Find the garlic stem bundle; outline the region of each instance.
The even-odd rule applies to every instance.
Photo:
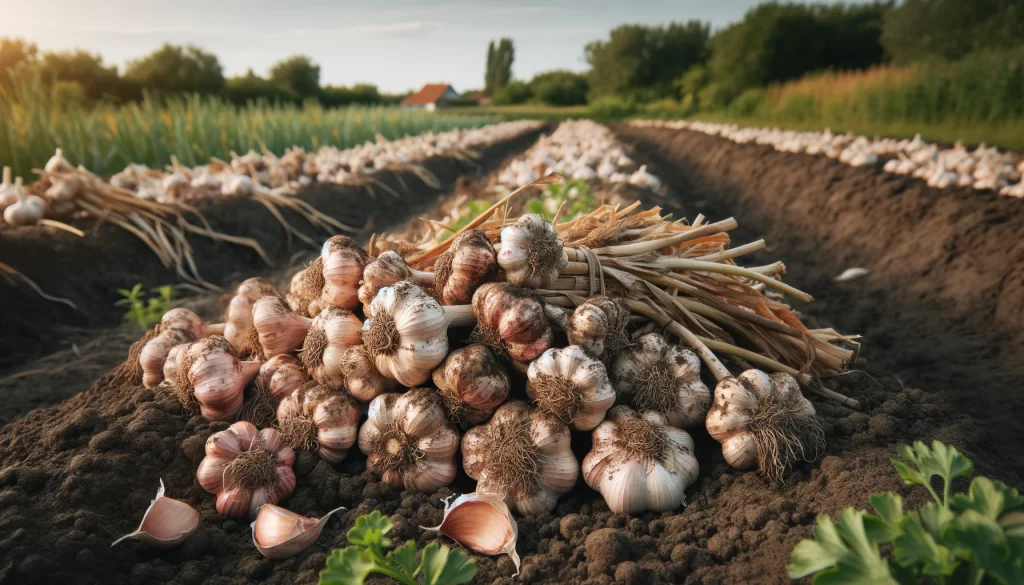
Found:
[[[699,471],[692,438],[685,431],[672,427],[661,413],[647,411],[641,414],[626,406],[617,406],[608,411],[608,418],[593,431],[593,448],[583,460],[582,471],[587,485],[601,493],[612,512],[635,514],[647,511],[658,512],[672,510],[685,503],[685,489],[696,481]]]
[[[289,290],[285,297],[290,307],[299,315],[312,317],[319,313],[323,306],[321,299],[322,292],[324,287],[323,264],[322,258],[318,257],[310,265],[296,273],[291,280]]]
[[[259,342],[264,356],[268,358],[281,354],[289,354],[299,349],[302,345],[305,339],[312,320],[295,313],[282,298],[274,296],[266,296],[254,302],[252,314],[253,325],[257,333]]]
[[[273,284],[261,277],[252,277],[239,284],[229,303],[226,313],[223,336],[238,350],[240,355],[251,355],[262,351],[258,346],[258,338],[253,327],[252,310],[256,301],[265,296],[281,296]]]
[[[431,493],[453,482],[457,471],[455,456],[459,446],[459,436],[456,430],[448,423],[439,397],[434,390],[427,388],[415,388],[403,394],[385,393],[375,398],[369,405],[367,420],[359,430],[359,449],[368,456],[366,469],[380,476],[383,482],[402,489]]]
[[[472,307],[465,305],[445,307],[416,284],[404,280],[391,286],[383,287],[371,303],[370,314],[363,326],[363,343],[381,374],[397,381],[404,386],[415,387],[428,380],[432,371],[448,354],[447,328],[451,325],[468,325],[475,321]]]
[[[558,498],[573,489],[579,474],[579,464],[571,449],[569,427],[554,417],[541,412],[520,401],[510,401],[498,408],[490,421],[467,431],[462,441],[463,467],[470,477],[477,480],[476,492],[500,495],[511,508],[523,514],[536,514],[554,509]]]
[[[344,508],[338,508],[330,511],[319,519],[305,517],[273,504],[265,504],[259,510],[257,517],[251,524],[253,543],[262,555],[273,560],[278,560],[292,557],[314,544],[331,516]]]
[[[24,226],[35,225],[43,218],[46,204],[41,197],[25,193],[22,177],[17,177],[12,191],[17,201],[8,205],[3,211],[3,218],[6,223],[15,226]]]
[[[478,230],[469,230],[455,236],[450,247],[437,258],[434,265],[434,288],[444,305],[458,305],[470,303],[476,290],[484,283],[491,282],[497,278],[498,266],[495,249],[485,234]]]
[[[520,559],[516,549],[518,527],[502,496],[484,493],[463,494],[450,503],[451,496],[444,499],[445,509],[441,524],[436,527],[422,527],[427,531],[444,533],[458,543],[476,552],[488,555],[507,554],[514,564],[518,575],[520,567]]]
[[[241,361],[233,347],[222,336],[211,336],[190,344],[177,355],[178,371],[174,392],[186,407],[198,404],[201,415],[208,420],[225,420],[236,414],[243,404],[245,386],[259,373],[260,363],[256,361]]]
[[[321,459],[333,464],[343,460],[351,446],[356,442],[361,411],[353,399],[344,392],[333,391],[311,381],[283,399],[277,409],[278,426],[285,444],[299,450],[317,452]]]
[[[309,381],[310,377],[297,358],[290,355],[282,354],[273,357],[260,366],[257,382],[264,385],[269,393],[271,402],[275,405]]]
[[[172,548],[181,544],[197,528],[200,518],[199,512],[185,502],[165,496],[165,488],[162,479],[155,498],[147,509],[136,531],[118,538],[110,545],[113,546],[127,539],[135,539],[156,548]]]
[[[530,362],[551,346],[554,334],[545,316],[543,302],[530,291],[507,283],[486,283],[479,287],[473,297],[472,308],[478,320],[476,335],[477,341],[485,344],[519,362]]]
[[[340,235],[331,237],[323,245],[320,258],[322,262],[324,286],[321,295],[322,307],[333,306],[351,310],[359,306],[358,290],[365,266],[370,260],[365,251],[349,237]]]
[[[314,381],[335,390],[342,390],[345,379],[343,368],[344,353],[349,348],[359,344],[362,323],[351,311],[335,307],[328,307],[313,318],[300,352],[300,356],[303,364]]]
[[[591,355],[605,362],[631,343],[627,330],[631,314],[624,300],[601,295],[593,297],[580,304],[570,313],[549,305],[545,306],[546,311],[567,334],[570,344],[580,346]]]
[[[528,372],[527,393],[541,411],[553,415],[563,422],[578,430],[593,430],[605,417],[605,413],[615,403],[616,395],[610,382],[604,364],[590,356],[579,346],[573,345],[562,349],[555,348],[549,349],[529,365]]]
[[[434,274],[415,270],[409,267],[404,258],[395,251],[384,251],[377,258],[366,264],[363,270],[362,283],[358,290],[358,297],[364,308],[364,313],[369,314],[369,305],[382,287],[392,285],[402,281],[407,280],[426,285],[434,285]]]
[[[353,398],[364,404],[369,402],[379,395],[398,386],[398,382],[383,375],[378,371],[373,359],[365,346],[360,344],[346,349],[341,359],[341,370],[344,377],[344,385]]]
[[[507,280],[514,285],[530,288],[541,288],[549,286],[558,278],[560,270],[568,264],[568,258],[563,248],[563,243],[553,225],[536,214],[522,215],[516,223],[501,230],[501,248],[497,255],[497,263],[505,271]]]
[[[225,328],[225,324],[208,324],[192,310],[185,308],[176,308],[166,311],[161,320],[161,328],[171,327],[190,330],[196,338],[202,338],[214,335],[223,335]]]
[[[508,397],[510,386],[509,376],[494,354],[487,346],[480,344],[474,344],[451,352],[440,366],[433,371],[432,378],[450,418],[464,427],[484,423]]]
[[[220,515],[232,518],[250,517],[255,518],[260,507],[266,504],[275,504],[292,494],[297,481],[292,468],[296,455],[290,447],[283,445],[281,434],[275,429],[259,429],[244,420],[231,425],[228,429],[215,433],[208,438],[205,448],[206,455],[197,469],[197,478],[201,487],[208,492],[217,495],[216,509]]]
[[[161,328],[161,332],[145,344],[139,355],[139,363],[142,369],[143,375],[142,379],[144,387],[153,388],[165,379],[164,367],[166,360],[170,352],[174,347],[196,341],[197,337],[191,330],[180,328]]]

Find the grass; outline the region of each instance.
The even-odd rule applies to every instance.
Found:
[[[503,120],[534,119],[548,121],[560,121],[572,118],[588,118],[588,106],[584,105],[576,106],[552,106],[541,104],[521,104],[523,105],[487,106],[463,106],[443,109],[443,113],[455,116],[493,116]]]

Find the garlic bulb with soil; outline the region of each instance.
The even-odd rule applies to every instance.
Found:
[[[429,493],[451,483],[457,472],[455,456],[459,446],[459,434],[448,422],[440,398],[432,388],[415,388],[403,394],[385,393],[375,398],[369,405],[367,420],[359,430],[359,448],[367,457],[367,469],[380,476],[383,482],[398,488]]]
[[[444,305],[457,305],[470,303],[477,288],[485,283],[494,281],[497,277],[498,267],[496,255],[493,245],[484,233],[478,230],[470,230],[455,236],[450,247],[437,258],[434,265],[434,289]]]
[[[598,359],[607,360],[631,344],[627,329],[631,314],[624,300],[605,296],[597,296],[586,300],[558,322],[567,333],[570,344],[579,346]]]
[[[497,256],[497,263],[505,272],[509,283],[529,288],[541,288],[549,286],[558,278],[560,270],[568,264],[568,257],[553,225],[537,214],[524,214],[514,224],[503,229],[500,236],[501,246]]]
[[[510,386],[509,375],[490,349],[482,344],[473,344],[467,347],[456,350],[450,353],[439,367],[433,371],[432,378],[449,416],[452,420],[465,427],[484,423],[508,397]]]
[[[695,353],[681,346],[669,344],[660,333],[648,333],[635,340],[634,345],[621,351],[617,357],[613,358],[609,370],[613,386],[633,406],[641,411],[652,410],[662,413],[673,427],[691,428],[702,423],[711,403],[711,393],[700,378],[701,362]]]
[[[551,414],[577,430],[593,430],[605,417],[605,413],[615,403],[616,395],[610,382],[604,364],[591,357],[579,346],[574,345],[564,348],[553,348],[546,351],[528,366],[527,393],[541,411]]]
[[[341,360],[341,370],[344,377],[344,386],[357,401],[364,404],[372,400],[382,393],[398,386],[398,382],[383,375],[378,371],[373,359],[364,345],[358,345],[345,350]]]
[[[253,543],[261,554],[269,559],[278,560],[292,557],[309,547],[317,540],[330,517],[337,512],[346,508],[339,508],[330,511],[319,519],[305,517],[273,504],[265,504],[260,509],[256,518],[251,525]]]
[[[167,311],[161,318],[161,328],[172,327],[176,328],[187,329],[193,333],[197,339],[213,335],[222,335],[226,326],[223,324],[208,324],[192,310],[185,308],[175,308]]]
[[[475,321],[472,307],[465,305],[444,307],[432,296],[414,283],[403,281],[394,285],[383,287],[371,303],[370,314],[363,326],[363,342],[379,372],[407,387],[415,387],[428,380],[432,371],[448,354],[448,341],[447,330],[450,325],[469,325]]]
[[[6,223],[15,226],[24,226],[35,225],[43,218],[45,209],[45,201],[40,197],[26,193],[21,176],[15,179],[15,185],[11,188],[16,198],[15,202],[7,206],[3,211],[3,218]]]
[[[235,350],[226,339],[220,336],[210,336],[189,345],[177,355],[178,369],[174,392],[186,407],[198,406],[203,418],[210,420],[226,420],[236,414],[243,404],[245,387],[259,373],[260,363],[256,361],[243,361],[239,359]]]
[[[321,294],[322,307],[333,306],[353,310],[359,306],[358,289],[363,276],[364,268],[369,261],[368,254],[349,237],[340,235],[331,237],[323,245],[320,258],[322,263],[324,285]]]
[[[298,314],[291,309],[284,299],[274,296],[266,296],[254,302],[252,314],[253,325],[257,333],[259,343],[265,357],[269,358],[281,354],[288,354],[300,349],[307,335],[312,320]]]
[[[255,517],[263,504],[276,504],[291,495],[296,485],[296,479],[292,467],[296,455],[291,448],[283,444],[281,435],[275,428],[259,430],[249,422],[239,421],[227,428],[208,437],[205,448],[206,455],[197,469],[197,478],[201,487],[208,492],[217,495],[216,508],[219,514],[230,518]]]
[[[434,274],[414,270],[410,268],[403,257],[395,251],[384,251],[378,257],[364,266],[362,278],[362,283],[358,290],[358,297],[364,308],[364,313],[369,314],[369,305],[382,287],[392,285],[402,281],[407,280],[427,285],[434,284]]]
[[[127,539],[134,539],[156,548],[172,548],[179,545],[197,528],[200,518],[199,512],[187,503],[165,496],[165,488],[162,479],[155,498],[147,509],[136,531],[118,538],[110,545],[113,546]]]
[[[139,361],[143,374],[143,385],[147,388],[153,388],[165,379],[164,369],[165,362],[172,348],[179,345],[196,341],[197,337],[191,330],[179,328],[161,328],[161,332],[145,344],[139,356]]]
[[[335,307],[329,307],[318,314],[312,321],[300,352],[300,359],[313,380],[320,384],[336,390],[342,389],[345,379],[343,368],[343,358],[346,350],[360,343],[360,331],[363,324],[351,311]]]
[[[272,283],[262,277],[253,277],[240,283],[230,301],[226,312],[223,336],[238,350],[240,355],[252,355],[260,352],[257,335],[253,327],[252,310],[256,301],[265,296],[281,296]]]
[[[256,381],[266,387],[271,401],[275,405],[298,389],[309,381],[310,377],[297,358],[293,356],[283,354],[275,356],[262,364]]]
[[[723,456],[731,466],[740,469],[756,468],[772,482],[781,482],[783,475],[799,460],[811,461],[819,456],[825,445],[824,433],[812,404],[804,397],[796,379],[785,373],[768,374],[751,368],[738,376],[723,378],[716,387],[714,401],[707,415],[706,426],[710,436],[722,444]]]
[[[291,280],[289,290],[285,297],[290,307],[299,315],[313,317],[323,308],[321,297],[325,283],[323,273],[323,260],[319,257],[308,266],[294,275]]]
[[[436,527],[423,527],[427,531],[444,533],[458,543],[476,552],[488,555],[508,554],[519,575],[520,559],[516,549],[518,530],[517,524],[503,498],[499,495],[483,493],[463,494],[450,503],[451,496],[443,500],[445,504],[444,514],[441,524]]]
[[[530,291],[507,283],[486,283],[479,287],[473,297],[472,307],[478,321],[475,337],[481,342],[519,362],[530,362],[552,346],[553,332],[545,315],[543,302]]]
[[[553,510],[559,497],[572,490],[579,476],[579,463],[571,449],[569,427],[553,416],[539,411],[520,401],[510,401],[498,408],[489,422],[468,430],[462,440],[463,468],[470,477],[477,480],[476,492],[495,494],[503,497],[509,506],[520,513],[530,515]]]
[[[583,460],[582,471],[587,485],[601,493],[612,512],[635,514],[647,511],[658,512],[672,510],[685,503],[685,489],[696,481],[699,469],[694,453],[693,439],[684,431],[670,426],[662,414],[649,410],[641,414],[626,406],[616,406],[609,411],[607,419],[594,430],[592,449]]]
[[[356,441],[361,410],[353,399],[344,392],[330,390],[311,381],[282,400],[277,409],[278,425],[285,443],[298,450],[317,452],[322,459],[333,464],[343,460],[349,449]]]

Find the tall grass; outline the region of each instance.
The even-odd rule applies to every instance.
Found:
[[[59,146],[72,164],[81,164],[97,174],[112,174],[132,162],[158,167],[169,163],[173,154],[184,164],[192,166],[208,162],[210,157],[227,158],[232,151],[240,153],[264,147],[279,155],[292,145],[313,149],[326,145],[347,147],[373,140],[378,133],[389,139],[420,133],[482,126],[496,120],[490,116],[451,115],[385,107],[352,107],[327,109],[313,103],[302,106],[253,103],[240,108],[215,98],[193,96],[168,100],[147,99],[138,104],[86,106],[63,97],[58,86],[46,87],[37,76],[16,75],[10,87],[0,89],[0,164],[11,166],[15,175],[30,179],[32,168],[40,168]]]

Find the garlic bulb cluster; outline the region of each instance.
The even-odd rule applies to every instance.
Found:
[[[653,410],[665,416],[670,425],[683,428],[692,428],[702,423],[711,403],[711,394],[700,378],[700,360],[695,353],[680,346],[670,344],[659,333],[647,333],[636,339],[634,345],[622,351],[611,361],[610,372],[613,385],[638,410]]]
[[[270,396],[271,402],[275,405],[304,385],[310,380],[310,376],[297,358],[290,355],[282,354],[269,359],[261,365],[256,382],[265,386]]]
[[[13,186],[9,188],[9,193],[5,196],[9,198],[13,197],[14,201],[6,205],[2,213],[3,220],[8,224],[15,226],[24,226],[35,225],[43,218],[46,207],[46,203],[43,198],[34,195],[28,194],[24,188],[22,178],[17,177]]]
[[[181,544],[198,526],[200,518],[199,512],[185,502],[165,496],[165,488],[162,479],[155,498],[147,509],[137,530],[119,538],[110,545],[113,546],[127,539],[135,539],[155,548],[172,548]]]
[[[459,446],[459,434],[447,421],[440,399],[435,391],[425,388],[415,388],[403,394],[387,393],[378,396],[370,403],[366,420],[359,432],[359,449],[368,456],[367,469],[381,477],[382,481],[398,488],[429,493],[449,484],[454,480],[457,470],[455,456]]]
[[[259,373],[260,363],[256,361],[244,361],[239,359],[235,350],[227,340],[220,336],[210,336],[182,348],[176,356],[177,368],[174,392],[186,407],[198,403],[201,415],[208,420],[225,420],[231,418],[242,407],[244,388]]]
[[[605,419],[605,414],[615,401],[617,395],[610,382],[604,364],[591,357],[579,346],[569,346],[565,348],[553,348],[546,351],[529,365],[528,372],[527,393],[541,411],[552,415],[577,430],[592,430]]]
[[[226,313],[223,335],[244,357],[261,351],[253,326],[252,311],[254,303],[265,296],[281,296],[273,284],[261,277],[252,277],[239,284],[229,303]]]
[[[497,263],[505,272],[508,283],[529,288],[542,288],[550,285],[558,278],[560,270],[567,265],[568,259],[554,226],[536,214],[525,214],[512,225],[501,230],[501,248],[497,256]]]
[[[269,559],[278,560],[292,557],[316,542],[330,517],[337,512],[346,508],[339,508],[330,511],[319,519],[305,517],[273,504],[264,504],[259,510],[258,514],[251,525],[253,542],[259,552]]]
[[[569,428],[555,417],[541,412],[519,401],[510,401],[499,407],[487,423],[468,430],[462,440],[463,467],[470,477],[477,480],[476,492],[496,494],[503,497],[510,508],[522,514],[533,514],[553,510],[559,497],[568,492],[575,486],[580,470],[579,463],[571,449]]]
[[[323,307],[321,296],[325,283],[323,273],[323,259],[319,257],[309,265],[296,273],[291,280],[289,290],[285,297],[291,309],[301,316],[315,317]]]
[[[354,309],[360,306],[358,295],[359,287],[365,266],[369,261],[367,254],[354,240],[346,236],[333,236],[323,244],[320,257],[322,265],[324,284],[321,294],[321,308],[331,306],[346,309]]]
[[[772,481],[780,482],[784,473],[799,460],[812,460],[818,457],[824,446],[824,433],[816,417],[813,405],[804,397],[796,380],[790,375],[783,373],[767,374],[759,370],[747,370],[738,376],[726,378],[720,381],[715,391],[714,402],[707,416],[706,425],[709,434],[721,444],[724,457],[731,466],[740,469],[757,469]]]
[[[253,303],[252,316],[253,326],[257,334],[259,343],[264,356],[268,358],[281,354],[289,354],[299,349],[305,341],[312,319],[301,316],[293,311],[285,300],[277,296],[265,296]]]
[[[465,427],[485,422],[508,397],[510,386],[509,376],[494,354],[487,346],[480,344],[473,344],[467,347],[452,351],[438,368],[433,371],[432,378],[450,418]]]
[[[536,358],[551,346],[555,336],[545,315],[543,302],[530,291],[507,283],[486,283],[479,287],[473,297],[472,307],[478,321],[476,336],[483,343],[519,362],[528,362]]]
[[[162,328],[160,333],[145,344],[139,356],[139,361],[143,374],[143,385],[147,388],[153,388],[165,379],[165,363],[172,348],[193,342],[198,338],[190,329],[172,328]]]
[[[336,390],[342,388],[345,380],[343,362],[344,354],[347,349],[360,343],[360,331],[363,323],[350,311],[330,306],[314,317],[310,325],[300,353],[302,363],[313,379],[320,384]]]
[[[315,451],[324,460],[330,463],[339,463],[356,441],[361,410],[345,392],[331,390],[313,383],[308,383],[283,399],[278,406],[277,413],[278,424],[284,443],[298,450]]]
[[[238,421],[225,430],[209,436],[205,448],[206,454],[197,471],[197,478],[201,487],[208,492],[217,495],[216,508],[220,515],[233,518],[256,517],[259,510],[264,504],[276,504],[291,494],[295,487],[296,480],[292,467],[295,457],[294,450],[283,444],[281,434],[275,429],[259,430],[249,422]]]
[[[654,411],[647,411],[641,414],[625,406],[617,406],[608,411],[608,418],[593,431],[593,446],[581,465],[586,484],[601,493],[612,512],[636,514],[647,511],[658,512],[672,510],[685,503],[685,489],[696,481],[699,469],[694,453],[694,441],[685,431],[670,426],[664,416]]]
[[[476,290],[483,284],[495,280],[499,271],[494,247],[484,233],[478,230],[470,230],[455,236],[450,247],[437,258],[434,267],[434,288],[444,305],[458,305],[470,303]]]

